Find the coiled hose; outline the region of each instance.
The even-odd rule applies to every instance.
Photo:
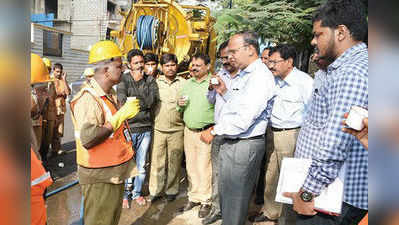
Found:
[[[158,19],[156,17],[152,16],[144,15],[145,16],[140,16],[137,22],[137,31],[136,29],[137,42],[140,47],[141,50],[145,49],[148,50],[152,50],[157,38],[156,35],[157,34],[156,30],[159,23]]]

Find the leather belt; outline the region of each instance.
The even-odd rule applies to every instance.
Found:
[[[200,132],[206,130],[211,127],[215,125],[216,124],[209,124],[201,128],[187,128],[190,130],[196,132]]]
[[[261,139],[265,138],[265,135],[259,135],[257,136],[250,137],[246,138],[230,138],[226,137],[223,139],[231,141],[242,140],[252,140]]]
[[[302,127],[288,128],[277,128],[271,127],[271,130],[274,132],[288,131],[289,130],[299,129]]]

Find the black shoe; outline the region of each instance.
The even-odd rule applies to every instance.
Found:
[[[221,212],[215,212],[214,207],[211,212],[207,217],[202,220],[202,224],[205,225],[211,224],[221,219],[222,219]]]
[[[175,200],[177,195],[166,195],[166,200],[169,202],[171,202]]]
[[[196,206],[200,205],[200,203],[196,203],[189,201],[184,207],[179,209],[180,212],[182,212],[190,210]]]
[[[260,214],[254,215],[249,217],[248,220],[251,222],[275,222],[277,225],[278,220],[272,220],[267,217],[262,213]]]
[[[207,214],[208,216],[211,210],[211,206],[209,205],[201,204],[200,211],[199,209],[198,216],[199,218],[203,218],[207,216]]]
[[[150,196],[149,198],[151,203],[153,203],[157,201],[162,197],[159,196]]]

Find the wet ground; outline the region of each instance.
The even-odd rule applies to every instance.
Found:
[[[186,179],[182,178],[180,188],[180,193],[175,201],[169,203],[164,198],[152,204],[149,202],[144,206],[140,206],[133,202],[130,209],[123,209],[119,225],[202,225],[201,220],[198,216],[199,207],[196,207],[189,211],[182,213],[178,213],[178,209],[184,206],[188,200],[186,194],[187,186]],[[49,188],[48,192],[52,191],[77,180],[76,171],[76,155],[75,144],[73,138],[73,130],[72,123],[70,119],[69,112],[67,112],[65,123],[65,134],[62,143],[62,148],[65,152],[61,155],[57,155],[51,158],[48,166],[55,181],[53,185]],[[80,213],[81,195],[79,185],[76,185],[64,191],[58,193],[47,198],[48,225],[80,225]],[[148,194],[148,189],[146,185],[143,189],[144,194]],[[218,221],[213,225],[220,225],[222,221]],[[264,225],[272,223],[255,223]],[[253,205],[250,210],[254,210]],[[247,221],[247,225],[252,224]]]

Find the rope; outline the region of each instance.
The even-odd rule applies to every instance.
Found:
[[[148,50],[152,50],[157,38],[157,32],[156,30],[160,21],[157,18],[152,16],[144,15],[145,16],[140,16],[137,23],[137,32],[136,30],[137,38],[137,42],[140,47],[141,50],[145,49]]]

